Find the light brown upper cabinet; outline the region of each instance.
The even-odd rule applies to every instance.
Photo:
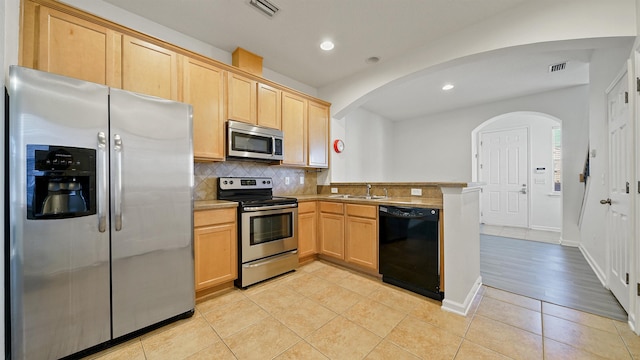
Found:
[[[225,154],[225,123],[226,119],[224,109],[225,71],[207,63],[184,56],[183,67],[183,91],[184,97],[183,101],[193,106],[193,145],[194,159],[198,161],[217,161],[224,160]]]
[[[307,111],[308,101],[300,96],[288,92],[282,91],[282,128],[284,139],[284,156],[283,165],[304,166],[308,165],[306,161],[307,157],[306,144],[307,138],[306,134],[307,130]]]
[[[19,65],[23,66],[171,100],[184,101],[193,105],[194,137],[194,159],[200,161],[224,161],[224,123],[229,119],[283,130],[285,137],[283,166],[328,168],[330,104],[229,65],[210,59],[70,6],[55,0],[21,0]]]
[[[113,30],[41,5],[26,1],[24,7],[22,37],[22,45],[19,63],[23,66],[106,85],[113,85],[113,75],[120,67],[119,58],[114,55],[120,46],[121,36]]]
[[[229,119],[240,121],[252,124],[257,124],[257,100],[256,81],[240,75],[229,72],[227,84],[228,96],[227,106]]]
[[[328,167],[329,125],[329,108],[328,106],[311,101],[309,101],[308,108],[308,166],[313,167],[324,168]]]
[[[122,69],[121,73],[122,85],[122,89],[172,100],[178,100],[178,71],[177,54],[172,51],[142,40],[124,34],[122,44]]]
[[[281,90],[265,84],[259,83],[257,85],[257,123],[258,125],[276,129],[281,129]]]

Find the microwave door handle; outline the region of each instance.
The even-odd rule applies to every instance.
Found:
[[[276,157],[275,156],[276,150],[276,141],[274,136],[272,136],[272,156]]]

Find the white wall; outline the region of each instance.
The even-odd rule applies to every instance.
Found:
[[[562,226],[562,199],[560,194],[553,193],[552,128],[561,126],[560,121],[540,113],[522,112],[500,115],[476,131],[480,132],[502,130],[512,128],[518,128],[527,127],[529,136],[529,162],[530,168],[528,174],[530,207],[529,218],[530,222],[529,226],[534,229],[560,231]],[[536,173],[535,169],[541,167],[546,169],[544,173]]]
[[[365,102],[367,94],[380,87],[395,81],[402,81],[412,74],[431,68],[435,68],[453,60],[459,61],[465,57],[495,50],[523,45],[565,40],[613,37],[620,36],[635,36],[637,27],[635,0],[567,0],[563,1],[549,0],[525,1],[519,6],[427,44],[408,53],[400,54],[396,58],[385,59],[371,68],[319,89],[319,96],[332,103],[332,113],[337,119],[342,117]]]
[[[214,59],[227,64],[231,64],[231,53],[225,51],[158,24],[138,15],[129,12],[105,2],[101,0],[61,0],[60,2],[64,3],[114,22],[189,50]],[[263,77],[302,92],[313,96],[317,96],[317,89],[290,78],[267,68],[263,68]]]
[[[608,155],[607,104],[605,91],[626,64],[626,60],[629,56],[631,49],[623,49],[618,51],[606,50],[595,51],[592,55],[590,69],[589,110],[590,114],[589,121],[589,143],[591,150],[596,152],[590,158],[590,177],[587,182],[588,194],[585,200],[584,208],[580,226],[581,236],[581,248],[598,274],[601,280],[606,281],[607,248],[606,243],[606,230],[605,221],[608,208],[600,204],[599,200],[609,198],[607,173]]]
[[[394,137],[391,143],[394,150],[394,159],[391,166],[392,181],[453,181],[468,182],[472,181],[471,136],[473,130],[485,121],[502,114],[520,111],[540,112],[562,120],[563,124],[563,240],[570,242],[579,241],[578,220],[584,187],[579,181],[578,174],[582,172],[582,167],[587,149],[588,131],[588,86],[579,86],[571,88],[501,101],[411,120],[398,122],[395,127]]]
[[[385,181],[389,173],[389,164],[392,158],[391,146],[389,144],[394,130],[393,123],[381,116],[363,109],[357,109],[340,121],[342,137],[337,135],[339,130],[336,130],[336,138],[344,139],[345,145],[344,153],[336,154],[332,159],[332,170],[335,174],[332,180],[336,182],[366,182]]]

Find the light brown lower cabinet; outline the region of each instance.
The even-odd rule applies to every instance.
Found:
[[[321,254],[351,263],[367,269],[378,270],[378,265],[377,205],[348,204],[330,202],[319,202],[319,241]]]
[[[237,278],[237,240],[236,219],[237,213],[235,208],[224,209],[202,210],[194,212],[194,244],[195,266],[195,286],[196,292],[232,281]]]
[[[345,255],[344,242],[345,244],[344,231],[345,227],[344,222],[344,205],[341,203],[325,202],[319,202],[319,233],[320,253],[329,256],[342,260],[345,260]]]
[[[305,258],[317,254],[317,209],[316,211],[317,204],[316,200],[309,202],[300,202],[298,205],[298,255],[299,259]]]
[[[364,267],[375,270],[378,270],[378,239],[377,214],[378,216],[377,206],[354,204],[346,204],[346,233],[345,237],[346,251],[346,261]]]

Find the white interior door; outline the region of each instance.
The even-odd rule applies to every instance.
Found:
[[[608,286],[625,310],[628,311],[629,301],[629,291],[628,278],[629,274],[630,210],[630,192],[631,164],[630,119],[628,87],[628,75],[626,70],[607,94],[608,104],[609,178],[609,198],[600,202],[610,207],[607,213],[607,243],[609,247],[609,263]]]
[[[480,133],[480,181],[486,183],[482,193],[482,220],[485,224],[520,227],[528,227],[528,148],[528,128],[523,128],[513,129]]]

